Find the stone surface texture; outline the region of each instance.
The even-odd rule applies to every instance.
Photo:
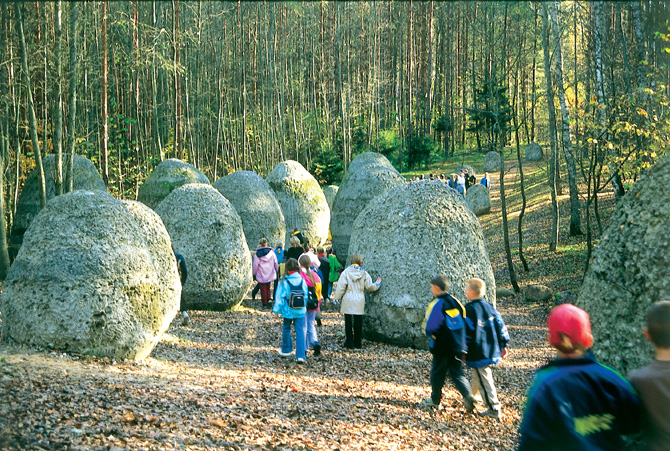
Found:
[[[429,342],[421,328],[427,305],[432,299],[429,283],[431,276],[438,273],[444,273],[451,282],[450,292],[465,304],[465,282],[472,277],[482,278],[487,284],[487,300],[495,305],[495,280],[479,222],[458,194],[440,181],[422,181],[400,185],[381,195],[360,214],[354,223],[349,250],[350,255],[357,253],[363,255],[363,266],[375,280],[379,276],[383,278],[380,290],[366,295],[366,314],[364,318],[364,335],[367,339],[405,346],[426,349]]]
[[[536,143],[533,142],[528,145],[525,150],[525,159],[528,161],[540,161],[544,159],[543,151],[542,147]]]
[[[284,217],[280,206],[275,197],[274,193],[266,181],[254,172],[248,171],[237,171],[215,181],[213,185],[233,206],[241,218],[248,248],[253,251],[258,247],[261,238],[266,238],[270,246],[274,247],[277,241],[284,241],[286,233],[286,227]]]
[[[168,195],[176,188],[186,184],[192,183],[211,184],[206,176],[196,168],[190,164],[177,159],[168,159],[156,166],[153,171],[140,187],[138,194],[138,200],[153,209]]]
[[[24,238],[24,243],[8,274],[0,301],[3,317],[3,334],[19,343],[102,357],[121,359],[141,359],[148,355],[178,310],[180,286],[166,231],[157,216],[138,207],[128,206],[105,192],[80,190],[56,197],[34,219]]]
[[[22,243],[23,235],[33,219],[41,210],[38,183],[38,170],[33,170],[26,180],[20,195],[14,220],[10,240],[10,251],[12,255],[16,255]],[[74,190],[95,190],[106,191],[105,185],[93,163],[83,156],[75,155],[73,166],[74,177],[73,184]],[[51,155],[43,159],[43,165],[45,173],[45,181],[47,202],[55,196],[55,190],[54,177],[55,157]],[[63,172],[67,167],[67,158],[63,160]]]
[[[323,188],[323,192],[329,207],[331,210],[331,214],[334,200],[338,192],[339,188],[339,186],[333,185],[328,185],[324,187]]]
[[[207,184],[187,184],[174,190],[156,207],[156,211],[163,221],[177,251],[184,256],[187,268],[188,278],[182,290],[182,301],[187,310],[229,310],[239,305],[248,291],[252,282],[251,257],[243,230],[242,222],[234,207],[218,190]]]
[[[670,157],[666,156],[663,160],[641,177],[618,204],[595,250],[578,297],[577,305],[587,311],[591,317],[594,339],[594,352],[603,362],[624,373],[647,364],[653,358],[652,347],[641,334],[647,311],[655,301],[670,299],[670,201]]]
[[[499,153],[494,151],[491,151],[486,153],[483,160],[482,165],[483,172],[496,172],[500,170],[501,163],[501,159]]]
[[[319,245],[327,241],[330,218],[330,209],[323,192],[315,178],[297,161],[288,160],[277,165],[265,179],[273,190],[283,212],[286,224],[286,231],[285,244],[288,248],[288,240],[295,227],[299,229],[305,238],[313,245]]]
[[[489,189],[478,183],[475,184],[467,189],[465,201],[467,206],[477,217],[489,213],[491,208],[490,195]]]
[[[405,180],[391,164],[386,157],[379,153],[367,152],[353,159],[343,179],[333,205],[330,225],[333,247],[340,263],[345,265],[353,223],[366,206],[378,196],[395,187],[404,184]]]
[[[460,171],[462,170],[467,173],[469,174],[473,174],[477,175],[477,174],[472,166],[466,164],[462,164],[457,166],[454,172],[457,176],[460,175]]]

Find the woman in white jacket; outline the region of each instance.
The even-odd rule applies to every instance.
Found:
[[[362,257],[358,253],[351,256],[351,266],[345,269],[340,276],[333,298],[337,300],[342,300],[341,305],[341,311],[345,316],[345,348],[350,348],[360,349],[362,337],[362,317],[364,313],[365,301],[365,291],[372,292],[378,290],[381,284],[381,276],[373,283],[370,275],[361,267],[362,263]]]

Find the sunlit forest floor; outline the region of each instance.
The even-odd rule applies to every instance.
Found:
[[[505,415],[501,423],[466,414],[456,391],[448,383],[441,408],[432,411],[419,406],[429,394],[430,353],[364,341],[362,351],[343,351],[343,321],[339,313],[325,312],[320,337],[324,353],[301,366],[276,354],[281,338],[281,322],[248,297],[236,312],[191,312],[191,325],[183,327],[176,320],[148,359],[141,362],[119,362],[37,350],[4,344],[0,345],[0,447],[11,449],[167,449],[342,450],[365,449],[394,450],[430,449],[499,450],[514,448],[523,407],[523,395],[534,370],[551,358],[551,350],[545,343],[544,321],[552,302],[528,304],[521,295],[498,300],[498,306],[510,330],[512,340],[510,357],[493,371]],[[520,285],[543,283],[558,293],[567,290],[578,291],[586,250],[585,237],[567,237],[568,195],[561,197],[561,230],[559,251],[549,254],[547,244],[550,216],[545,164],[525,165],[529,200],[524,226],[524,243],[530,271],[523,272],[515,254]],[[498,175],[493,175],[492,213],[480,218],[499,287],[510,287],[502,240]],[[517,253],[516,223],[520,206],[517,171],[511,168],[506,176],[512,246]],[[614,206],[610,195],[604,195],[600,204],[604,222]],[[431,171],[441,173],[456,166],[448,162]]]

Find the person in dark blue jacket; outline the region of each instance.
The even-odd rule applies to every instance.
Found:
[[[588,313],[570,304],[563,304],[554,308],[548,317],[549,343],[557,349],[559,358],[542,367],[535,375],[535,380],[527,395],[527,401],[520,430],[519,451],[541,450],[546,451],[560,450],[577,451],[620,450],[625,448],[621,435],[637,432],[640,426],[641,404],[636,392],[627,380],[612,369],[598,362],[590,350],[593,341]]]
[[[467,350],[464,319],[466,314],[464,307],[459,301],[446,292],[449,285],[447,278],[443,275],[437,275],[430,280],[431,291],[435,298],[428,306],[423,324],[426,335],[430,338],[429,345],[433,358],[430,378],[432,390],[431,397],[422,402],[425,407],[438,407],[442,397],[442,390],[447,374],[462,396],[467,413],[474,412],[475,399],[471,393],[469,383],[463,372],[463,363]]]
[[[479,393],[487,407],[486,411],[479,414],[498,420],[502,420],[501,409],[490,366],[500,363],[507,354],[507,346],[509,342],[509,334],[501,316],[492,305],[482,299],[486,292],[486,284],[482,279],[474,278],[466,282],[465,294],[469,301],[466,307],[466,331],[468,352],[466,360],[466,364],[473,369],[472,393],[476,397]]]

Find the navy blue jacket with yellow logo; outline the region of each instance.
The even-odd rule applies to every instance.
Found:
[[[591,352],[582,358],[567,358],[557,359],[544,366],[536,373],[535,380],[529,392],[521,426],[519,451],[536,450],[548,451],[559,450],[579,451],[618,450],[624,449],[621,435],[635,432],[639,429],[640,409],[640,402],[634,390],[628,381],[610,368],[597,362]]]
[[[431,302],[427,309],[423,325],[426,334],[430,339],[429,346],[432,353],[436,355],[461,355],[467,353],[467,349],[465,327],[465,309],[459,301],[447,293],[443,293]]]

